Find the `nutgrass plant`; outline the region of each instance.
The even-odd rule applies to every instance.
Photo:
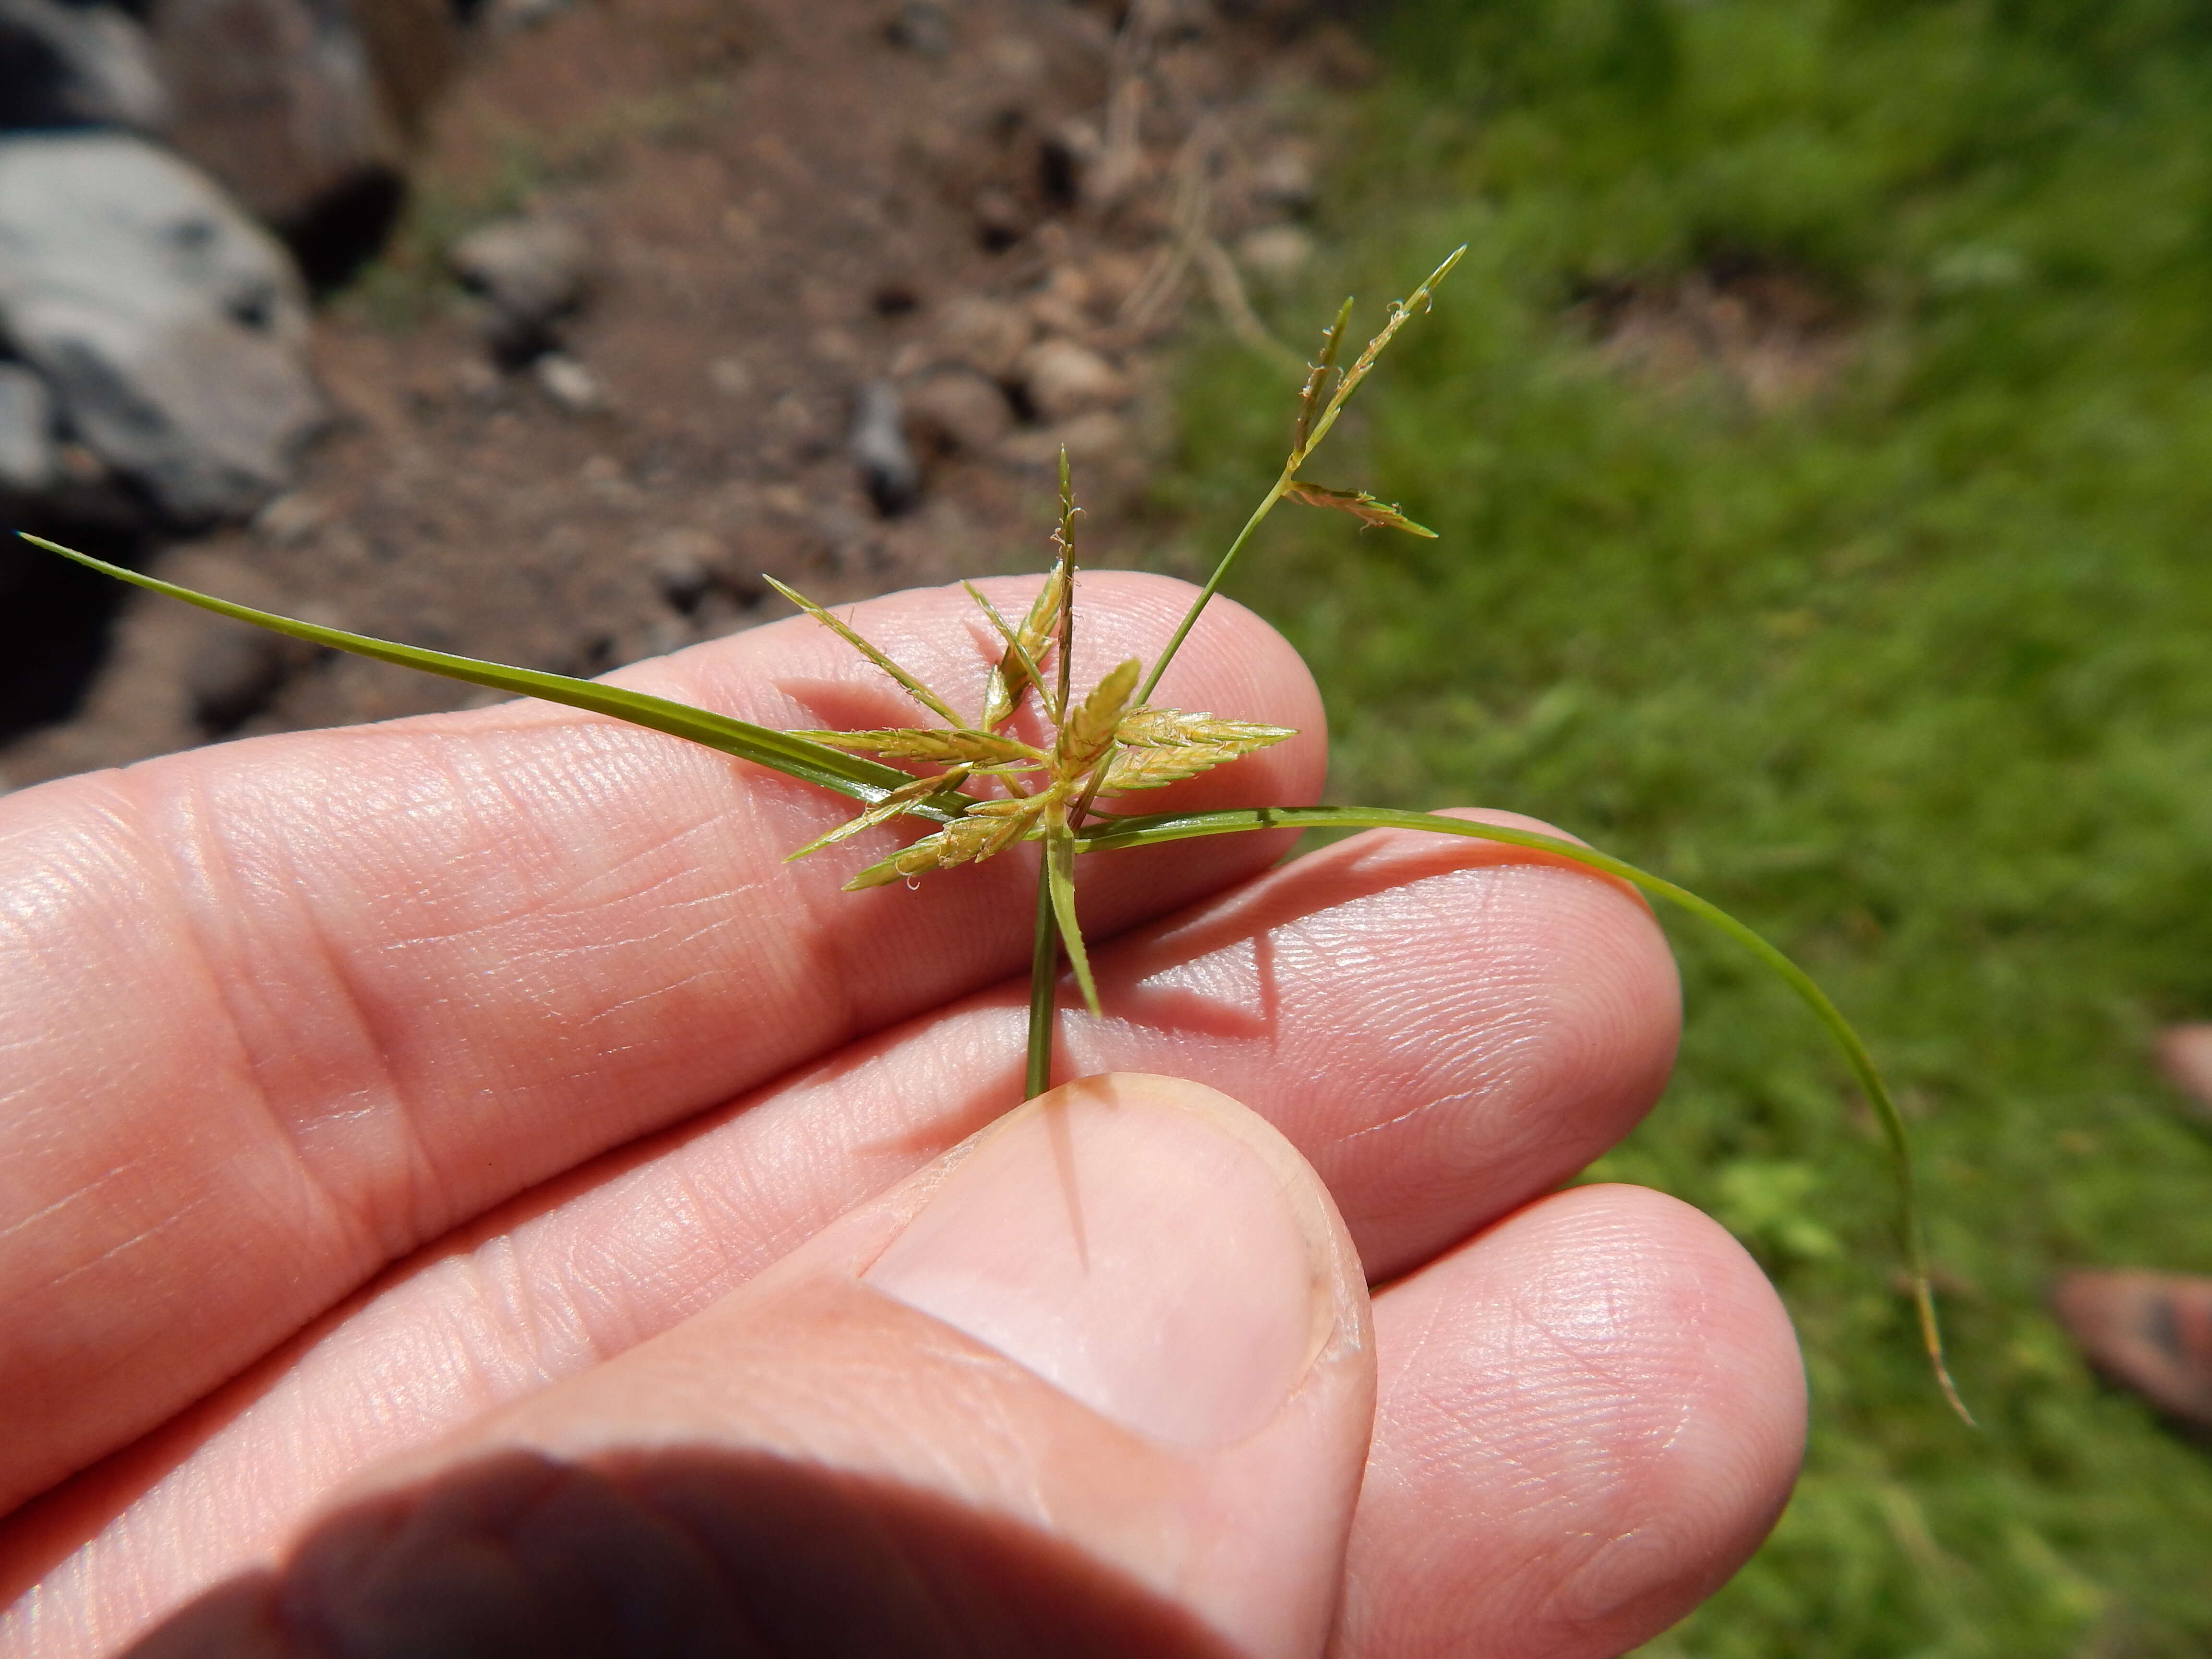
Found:
[[[1061,452],[1054,563],[1027,613],[1016,623],[970,584],[966,590],[1004,643],[973,720],[824,607],[769,577],[777,592],[849,644],[944,725],[844,731],[777,731],[637,691],[378,640],[254,609],[135,572],[31,535],[24,539],[114,578],[301,640],[489,688],[574,706],[691,741],[858,800],[859,813],[787,856],[821,854],[860,832],[908,817],[935,826],[899,850],[860,869],[843,885],[856,891],[986,860],[1025,842],[1041,843],[1029,1007],[1025,1098],[1049,1088],[1064,961],[1091,1013],[1102,1012],[1076,910],[1076,868],[1082,854],[1255,830],[1397,829],[1464,836],[1540,850],[1624,881],[1690,915],[1744,949],[1803,1002],[1833,1041],[1879,1123],[1893,1164],[1905,1273],[1926,1357],[1952,1409],[1972,1421],[1945,1365],[1905,1120],[1861,1037],[1811,976],[1755,930],[1687,889],[1605,853],[1536,832],[1387,806],[1259,807],[1137,815],[1100,805],[1200,774],[1297,734],[1289,729],[1152,705],[1150,697],[1195,623],[1275,507],[1288,500],[1427,539],[1435,534],[1370,494],[1309,480],[1304,471],[1382,354],[1467,252],[1453,252],[1404,301],[1393,301],[1382,326],[1347,367],[1340,362],[1354,301],[1340,305],[1300,389],[1291,444],[1280,469],[1151,665],[1131,658],[1081,691],[1070,683],[1078,608],[1075,504],[1066,454]],[[1007,729],[1032,698],[1053,734],[1032,744]]]

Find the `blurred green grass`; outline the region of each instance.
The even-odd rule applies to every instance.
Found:
[[[1724,947],[1677,927],[1690,1011],[1679,1078],[1652,1121],[1595,1172],[1674,1190],[1735,1226],[1782,1286],[1803,1336],[1816,1401],[1807,1477],[1771,1543],[1715,1602],[1646,1652],[1705,1656],[2182,1656],[2212,1652],[2212,1458],[2090,1376],[2043,1308],[2049,1277],[2074,1263],[2212,1271],[2212,1140],[2151,1073],[2146,1045],[2160,1022],[2212,1016],[2212,14],[2200,0],[1402,0],[1375,28],[1384,72],[1337,133],[1324,282],[1268,309],[1283,337],[1306,344],[1342,285],[1363,295],[1355,336],[1455,242],[1472,246],[1437,310],[1393,352],[1320,479],[1370,485],[1443,533],[1430,544],[1286,507],[1231,589],[1288,630],[1321,677],[1339,745],[1332,799],[1424,806],[1470,801],[1530,811],[1706,893],[1800,956],[1865,1032],[1915,1116],[1955,1363],[1983,1431],[1957,1426],[1923,1370],[1895,1284],[1889,1188],[1871,1129],[1811,1023]],[[1605,356],[1589,297],[1640,294],[1662,313],[1695,271],[1778,277],[1829,307],[1837,368],[1811,398],[1765,411],[1724,367],[1638,375]],[[1181,460],[1161,503],[1222,544],[1280,458],[1289,414],[1279,373],[1224,343],[1191,365]]]

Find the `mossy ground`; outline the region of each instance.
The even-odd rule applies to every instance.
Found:
[[[1678,926],[1690,1013],[1679,1078],[1651,1121],[1597,1171],[1681,1194],[1736,1228],[1779,1283],[1803,1334],[1815,1403],[1807,1476],[1772,1541],[1714,1603],[1647,1651],[1694,1656],[2184,1656],[2212,1651],[2212,1457],[2092,1378],[2044,1308],[2051,1275],[2075,1263],[2212,1271],[2212,1140],[2152,1072],[2147,1041],[2162,1021],[2212,1016],[2212,29],[2185,1],[1404,0],[1376,27],[1385,71],[1341,134],[1322,277],[1268,313],[1301,346],[1345,287],[1367,300],[1353,334],[1457,241],[1473,247],[1436,312],[1393,351],[1323,480],[1367,483],[1443,534],[1429,544],[1285,507],[1233,585],[1304,649],[1328,694],[1340,757],[1332,799],[1421,806],[1470,801],[1530,811],[1707,894],[1798,954],[1863,1029],[1915,1117],[1955,1364],[1983,1429],[1960,1428],[1928,1378],[1894,1284],[1891,1188],[1876,1141],[1811,1021],[1723,945]],[[1638,371],[1597,339],[1607,309],[1722,292],[1746,277],[1818,297],[1796,391],[1763,399],[1721,351]],[[1280,372],[1226,344],[1194,364],[1186,398],[1192,447],[1164,496],[1220,544],[1279,460],[1288,428]]]

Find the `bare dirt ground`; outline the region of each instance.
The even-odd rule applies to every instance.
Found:
[[[292,490],[247,526],[167,548],[148,567],[176,580],[362,631],[543,668],[588,674],[786,612],[757,578],[769,571],[830,600],[1042,560],[1054,457],[1066,444],[1086,502],[1086,562],[1127,560],[1146,537],[1142,485],[1174,420],[1164,370],[1178,319],[1197,309],[1252,333],[1242,287],[1296,263],[1313,184],[1309,133],[1323,100],[1363,73],[1361,52],[1342,28],[1301,3],[1226,15],[1196,0],[1139,0],[1129,14],[1064,0],[616,0],[482,28],[473,61],[438,113],[416,174],[416,210],[386,258],[323,310],[314,360],[337,416]],[[78,712],[0,747],[0,783],[13,787],[230,735],[377,719],[470,702],[468,687],[289,645],[151,595],[133,594]],[[556,356],[501,365],[474,302],[450,279],[445,250],[471,225],[512,214],[578,229],[591,256],[589,299],[556,328]],[[896,387],[919,488],[872,492],[851,435],[869,386]]]

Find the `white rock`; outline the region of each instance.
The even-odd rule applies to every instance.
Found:
[[[1126,378],[1101,356],[1072,340],[1057,337],[1042,340],[1023,355],[1018,371],[1030,404],[1041,419],[1053,422],[1088,411],[1115,406],[1127,400],[1133,392]]]
[[[65,4],[60,0],[0,0],[0,122],[15,128],[51,127],[82,122],[156,128],[167,118],[170,106],[143,27],[125,11],[107,4]]]
[[[331,515],[326,503],[304,491],[296,490],[280,496],[266,505],[254,516],[253,526],[265,539],[280,547],[296,546],[310,539],[322,529]]]
[[[608,400],[598,378],[579,360],[561,352],[548,352],[536,358],[531,368],[542,389],[559,405],[574,414],[597,413],[606,409]]]
[[[38,374],[19,363],[0,363],[0,490],[33,495],[46,489],[53,480],[58,463],[52,435],[53,409],[51,395]]]
[[[283,246],[245,216],[204,173],[143,141],[118,133],[75,132],[0,139],[0,332],[44,378],[73,433],[108,465],[138,482],[172,516],[188,520],[249,513],[287,483],[298,445],[323,421],[325,410],[304,361],[308,316],[298,276]]]

